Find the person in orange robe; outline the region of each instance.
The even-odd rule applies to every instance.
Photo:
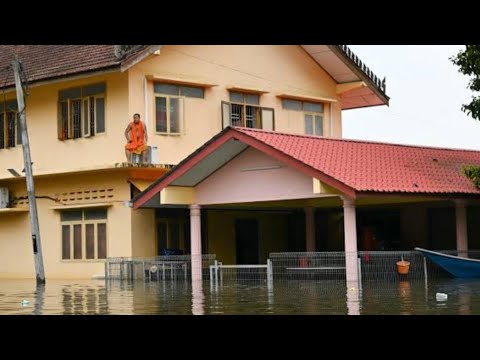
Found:
[[[142,154],[142,162],[146,163],[146,156],[148,148],[147,144],[148,140],[148,136],[145,130],[145,125],[140,119],[140,115],[136,113],[133,118],[134,118],[133,122],[129,123],[125,131],[125,136],[127,140],[127,144],[125,146],[125,152],[128,162],[132,162],[132,154]]]

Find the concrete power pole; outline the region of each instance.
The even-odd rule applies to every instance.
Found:
[[[37,208],[32,170],[32,164],[30,150],[25,112],[24,93],[21,78],[21,64],[16,56],[12,62],[12,66],[14,71],[18,108],[18,119],[20,122],[22,134],[22,141],[27,191],[29,204],[31,229],[36,276],[37,285],[45,283],[45,277],[42,252],[39,226]]]

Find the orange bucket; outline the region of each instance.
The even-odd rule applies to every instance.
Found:
[[[405,275],[409,273],[410,262],[402,260],[403,261],[399,261],[396,263],[397,267],[398,273],[402,275]]]

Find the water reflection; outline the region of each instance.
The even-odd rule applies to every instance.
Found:
[[[34,315],[40,315],[43,313],[44,301],[45,288],[45,284],[37,284],[35,292],[35,302],[33,312]]]
[[[361,290],[357,284],[347,284],[337,281],[290,281],[269,283],[264,281],[224,282],[217,287],[211,287],[208,282],[168,281],[136,281],[128,282],[78,281],[48,281],[46,285],[37,287],[34,281],[0,280],[0,314],[193,314],[343,314],[480,314],[480,280],[465,281],[457,280],[429,281],[427,291],[423,281],[373,282],[364,282]],[[437,301],[436,296],[439,292],[449,295],[447,301]]]
[[[204,315],[204,303],[203,282],[200,280],[193,280],[192,283],[192,314],[195,315]]]
[[[72,286],[66,286],[61,289],[61,293],[63,310],[63,314],[67,315],[90,314],[108,314],[108,296],[104,284],[87,285],[87,284],[82,285],[76,284]]]
[[[360,291],[358,287],[358,282],[354,281],[356,282],[348,282],[347,285],[347,305],[348,315],[360,315]]]
[[[401,310],[400,313],[403,314],[411,314],[412,310],[411,305],[412,305],[411,296],[411,285],[410,281],[404,280],[398,282],[399,289],[399,293],[400,305]]]

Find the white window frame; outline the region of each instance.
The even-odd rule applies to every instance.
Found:
[[[303,113],[305,134],[309,135],[323,136],[324,132],[324,113],[310,112],[308,112],[304,111]],[[312,134],[308,134],[307,131],[307,127],[306,116],[312,116],[312,128],[313,132]],[[317,134],[316,131],[316,117],[320,117],[322,134]]]
[[[69,98],[65,100],[58,100],[57,128],[57,138],[62,141],[73,140],[106,134],[107,123],[106,106],[106,92],[97,94],[84,96],[73,98]],[[80,130],[81,136],[77,137],[74,137],[73,120],[72,101],[80,101],[80,111],[81,115],[80,124]],[[99,98],[103,99],[104,105],[104,129],[100,132],[97,131],[97,112],[96,103]],[[66,138],[63,138],[63,122],[62,105],[67,103],[67,119],[68,129]],[[91,113],[92,101],[94,105],[94,134],[91,133]],[[87,115],[84,111],[84,105],[86,101],[88,105]],[[85,122],[88,122],[88,131],[85,131]],[[61,89],[63,91],[69,89]],[[88,85],[81,88],[88,87]]]
[[[154,118],[155,124],[155,134],[162,135],[173,135],[177,136],[181,135],[184,128],[184,115],[185,97],[183,96],[170,95],[155,93],[155,97],[154,108],[155,114]],[[157,111],[156,106],[156,98],[166,98],[166,126],[167,124],[166,132],[157,131],[157,122],[156,115]],[[170,103],[171,99],[179,99],[179,106],[178,113],[179,111],[178,128],[178,132],[171,132]]]

